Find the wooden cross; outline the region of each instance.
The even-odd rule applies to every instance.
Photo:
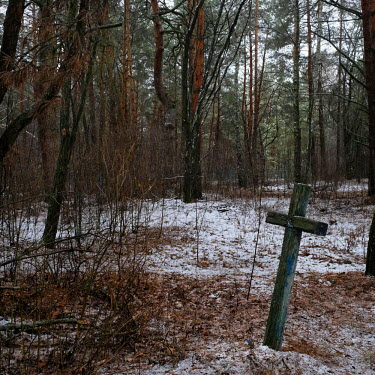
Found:
[[[275,284],[267,325],[264,340],[264,344],[275,350],[280,350],[282,345],[284,331],[291,291],[295,273],[302,231],[322,236],[326,236],[328,224],[305,218],[308,200],[311,192],[311,186],[302,184],[295,184],[290,204],[288,215],[275,212],[268,212],[265,222],[286,227],[278,271]]]

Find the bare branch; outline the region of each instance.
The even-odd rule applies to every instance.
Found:
[[[33,322],[32,323],[8,324],[0,326],[0,331],[5,331],[24,330],[28,330],[47,326],[63,324],[77,324],[84,325],[88,323],[72,318],[66,318],[68,319],[63,319],[45,320]]]

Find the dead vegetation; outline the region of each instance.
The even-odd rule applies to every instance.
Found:
[[[196,230],[166,221],[155,227],[138,224],[122,232],[99,233],[90,240],[63,242],[58,246],[63,252],[53,255],[36,257],[4,266],[1,278],[0,298],[2,325],[14,323],[19,327],[0,332],[0,374],[140,374],[165,366],[176,366],[188,358],[193,358],[189,370],[193,374],[200,374],[221,359],[217,349],[223,342],[228,351],[237,353],[232,362],[243,362],[248,372],[256,374],[305,374],[302,363],[298,365],[299,354],[306,355],[333,370],[343,363],[361,363],[375,371],[375,352],[369,347],[363,347],[363,340],[373,336],[373,318],[375,295],[375,280],[357,272],[335,273],[298,273],[294,286],[282,354],[260,358],[256,351],[262,343],[272,289],[253,287],[247,300],[248,281],[229,274],[202,277],[164,271],[162,262],[148,269],[150,254],[157,254],[161,260],[167,248],[193,247],[197,244]],[[364,238],[364,226],[342,233],[344,247],[333,249],[336,258],[319,249],[314,253],[314,245],[301,250],[301,257],[319,258],[326,263],[360,262],[359,255],[351,253],[351,248]],[[207,270],[225,263],[219,249],[216,258],[205,257],[203,251],[195,266],[197,270]],[[267,272],[267,266],[257,257],[255,264],[265,278],[273,278]],[[345,210],[346,199],[334,199],[334,206]],[[25,254],[31,249],[18,243],[17,254]],[[319,212],[325,204],[317,200],[313,208]],[[224,216],[221,205],[211,209]],[[242,244],[236,240],[231,245],[234,249]],[[360,212],[366,212],[366,206],[357,205]],[[10,253],[15,247],[11,244],[5,250]],[[45,320],[56,324],[37,325]],[[359,374],[362,368],[353,370],[351,374]],[[221,369],[221,374],[236,373]],[[228,260],[225,267],[234,267]],[[222,243],[218,240],[216,246],[220,249]]]

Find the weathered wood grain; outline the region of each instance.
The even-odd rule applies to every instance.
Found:
[[[311,190],[310,185],[298,184],[295,185],[290,205],[288,215],[278,214],[274,215],[270,215],[271,220],[279,221],[274,224],[280,224],[286,227],[279,266],[274,289],[264,340],[264,344],[275,350],[280,350],[282,346],[284,332],[290,298],[291,291],[294,279],[302,231],[301,226],[307,229],[314,231],[324,232],[324,228],[317,229],[316,222],[310,220],[304,219]]]
[[[300,216],[291,216],[277,212],[271,211],[267,213],[266,222],[272,224],[278,225],[289,228],[301,230],[301,231],[321,236],[325,236],[328,228],[328,223],[320,222]]]

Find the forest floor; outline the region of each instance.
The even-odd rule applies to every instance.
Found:
[[[284,232],[284,228],[264,223],[268,211],[287,212],[292,190],[284,186],[267,187],[256,199],[243,196],[226,197],[208,194],[204,200],[191,204],[184,204],[178,199],[167,199],[146,203],[141,213],[143,225],[135,232],[144,231],[147,243],[143,250],[146,254],[142,261],[143,275],[137,287],[137,295],[132,307],[133,316],[140,316],[139,337],[135,340],[132,351],[119,350],[94,365],[99,375],[201,374],[214,375],[241,374],[320,374],[366,375],[375,374],[375,278],[364,276],[368,234],[375,207],[375,202],[366,198],[365,185],[346,185],[336,190],[317,188],[310,200],[306,216],[329,224],[327,237],[320,237],[303,233],[282,351],[274,351],[262,345],[263,337],[276,275]],[[38,310],[40,317],[58,318],[57,310],[72,311],[73,307],[66,301],[78,296],[71,291],[69,295],[60,287],[45,292],[46,305],[44,315]],[[3,311],[0,315],[1,325],[12,322],[6,317],[14,300],[25,305],[32,304],[33,285],[29,278],[24,281],[25,290],[22,295],[3,300]],[[42,218],[27,229],[37,241],[41,231]],[[31,346],[42,337],[24,332]],[[47,373],[47,361],[38,364],[38,373]],[[80,297],[76,304],[82,311],[88,300]],[[35,304],[40,306],[40,293],[35,299]],[[61,301],[51,309],[51,301]],[[10,353],[3,347],[2,354]]]
[[[290,190],[281,187],[266,191],[255,201],[238,197],[232,199],[210,196],[204,201],[187,205],[178,200],[165,200],[151,213],[149,225],[161,232],[161,241],[153,249],[147,265],[148,278],[145,289],[153,319],[142,341],[136,345],[136,352],[101,369],[101,374],[298,374],[375,374],[375,279],[364,276],[367,236],[375,206],[366,197],[364,186],[347,186],[340,191],[315,194],[308,207],[307,216],[330,224],[326,238],[303,233],[282,351],[278,352],[261,345],[278,265],[284,229],[265,223],[265,214],[271,210],[287,212],[290,199]]]

